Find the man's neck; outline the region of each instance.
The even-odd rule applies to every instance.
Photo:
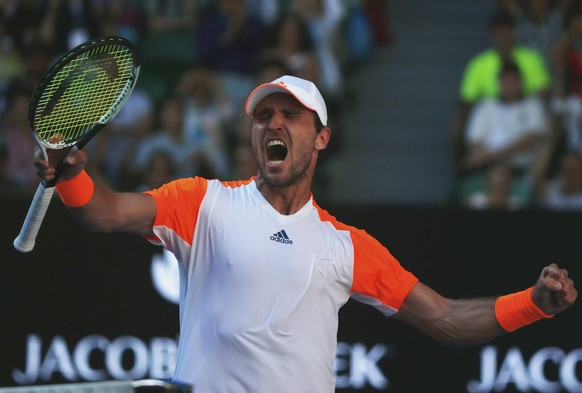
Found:
[[[292,215],[299,211],[311,198],[310,183],[308,182],[302,182],[288,186],[279,187],[271,186],[259,175],[255,180],[258,190],[274,209],[283,215]]]

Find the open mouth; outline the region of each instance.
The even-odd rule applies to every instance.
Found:
[[[267,162],[269,166],[280,166],[283,162],[286,156],[288,151],[285,143],[281,140],[273,140],[267,143]]]

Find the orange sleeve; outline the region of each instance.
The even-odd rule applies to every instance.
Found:
[[[155,227],[166,227],[174,232],[189,245],[192,245],[192,241],[201,203],[206,193],[207,187],[207,180],[199,177],[181,179],[168,183],[157,189],[144,192],[146,194],[151,196],[155,201],[157,208],[157,213],[153,225]],[[147,239],[155,243],[160,243],[157,237],[152,238],[148,237]]]
[[[404,269],[401,265],[382,244],[363,230],[354,229],[350,231],[354,249],[354,265],[353,280],[351,292],[364,296],[376,299],[382,304],[398,310],[408,293],[419,280],[410,272]]]
[[[330,214],[316,205],[321,219],[331,223],[336,229],[348,231],[352,241],[354,257],[353,276],[351,294],[357,294],[376,301],[397,311],[411,289],[419,280],[410,272],[404,269],[401,265],[381,243],[365,231],[339,222]]]

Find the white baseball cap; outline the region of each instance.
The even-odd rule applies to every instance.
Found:
[[[293,76],[285,75],[269,83],[262,84],[253,90],[247,99],[245,109],[247,114],[252,115],[256,107],[262,99],[269,95],[276,93],[285,93],[290,94],[306,108],[316,112],[322,124],[327,127],[327,109],[323,97],[313,82]]]

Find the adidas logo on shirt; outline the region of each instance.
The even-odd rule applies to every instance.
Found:
[[[270,240],[285,244],[293,244],[293,241],[289,239],[288,235],[286,234],[285,230],[282,230],[278,232],[271,235]]]

